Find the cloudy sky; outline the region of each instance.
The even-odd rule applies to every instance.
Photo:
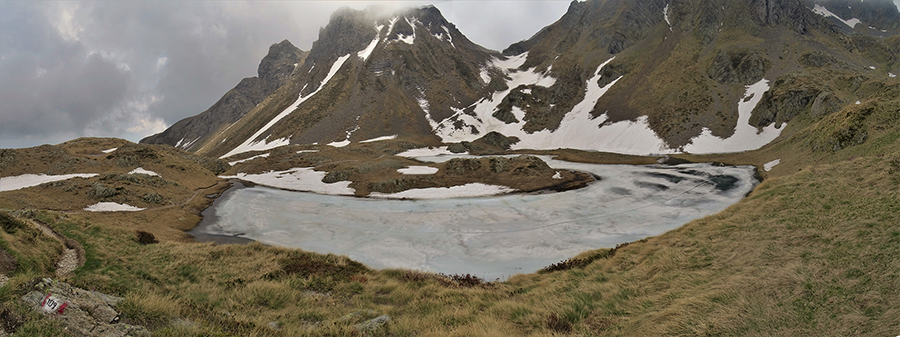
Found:
[[[118,137],[133,141],[161,131],[178,120],[202,112],[244,77],[256,76],[256,68],[271,44],[287,39],[303,50],[308,50],[333,11],[342,6],[363,9],[374,1],[164,1],[17,1],[1,0],[0,8],[0,148],[15,148],[57,143],[83,136]],[[564,14],[569,1],[452,1],[398,1],[377,3],[398,8],[432,3],[472,41],[489,48],[501,50],[510,44],[529,37]]]

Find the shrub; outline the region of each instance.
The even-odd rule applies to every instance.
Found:
[[[24,227],[24,223],[17,219],[16,219],[5,213],[0,213],[0,225],[6,233],[13,234],[19,229]]]
[[[135,230],[136,237],[136,241],[141,244],[144,245],[150,244],[154,244],[159,242],[152,233],[147,232],[139,230]]]
[[[572,330],[572,326],[570,322],[558,316],[557,314],[553,313],[548,318],[547,322],[547,326],[549,329],[558,333],[567,333]]]
[[[144,202],[148,203],[157,204],[162,204],[163,202],[163,198],[160,194],[154,193],[147,193],[141,198]]]

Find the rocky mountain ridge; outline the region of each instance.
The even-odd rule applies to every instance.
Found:
[[[392,12],[375,7],[360,11],[346,8],[335,12],[306,57],[273,93],[232,122],[203,122],[202,114],[178,123],[164,133],[141,141],[170,143],[203,154],[223,157],[290,144],[328,143],[338,145],[380,137],[395,137],[433,144],[472,141],[493,131],[522,140],[514,147],[539,149],[570,148],[637,154],[685,152],[700,153],[750,150],[773,140],[798,117],[803,125],[861,99],[900,73],[897,10],[890,1],[757,0],[746,2],[684,0],[635,2],[620,0],[573,1],[565,15],[527,40],[515,43],[501,53],[473,44],[432,6]],[[207,125],[201,138],[188,137],[181,124]],[[746,147],[733,147],[728,143],[748,143]]]

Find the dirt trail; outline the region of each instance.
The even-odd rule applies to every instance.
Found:
[[[42,232],[49,236],[54,238],[64,244],[65,250],[61,256],[57,264],[56,275],[61,276],[68,274],[84,264],[84,254],[83,250],[78,243],[52,230],[49,226],[38,220],[34,219],[31,223],[38,227]]]

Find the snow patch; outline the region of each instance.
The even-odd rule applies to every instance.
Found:
[[[413,189],[391,194],[387,194],[376,192],[369,193],[370,197],[380,198],[401,199],[436,199],[463,198],[489,196],[508,193],[516,190],[506,186],[494,185],[490,185],[479,183],[470,183],[464,185],[448,187]]]
[[[267,157],[271,154],[267,153],[263,153],[265,154],[262,154],[243,159],[229,162],[229,165],[233,166],[236,164],[243,162],[249,161],[258,158],[262,158]]]
[[[319,152],[319,150],[300,150],[295,153],[301,154],[299,153],[312,153]]]
[[[818,4],[815,4],[812,10],[814,12],[825,17],[833,17],[845,24],[851,28],[855,28],[855,26],[861,22],[858,18],[853,18],[849,20],[845,20],[836,15],[823,6]]]
[[[118,149],[116,148],[118,147],[114,147],[114,148],[107,149],[105,150],[101,150],[101,152],[106,153],[110,153]]]
[[[784,128],[777,128],[774,123],[757,132],[757,128],[749,124],[751,113],[766,91],[770,88],[766,79],[762,79],[757,83],[747,86],[744,98],[738,102],[738,108],[739,116],[734,133],[731,137],[724,139],[715,136],[705,127],[700,135],[692,139],[691,143],[684,147],[684,152],[699,154],[738,152],[758,149],[776,139]]]
[[[99,202],[83,209],[83,210],[93,212],[105,212],[128,211],[139,211],[147,209],[145,208],[140,208],[126,204],[121,204],[113,202]]]
[[[375,138],[362,141],[359,142],[361,143],[367,143],[381,141],[388,140],[392,140],[397,138],[395,137],[399,136],[395,134],[395,135],[386,136],[378,137]]]
[[[668,13],[670,5],[668,4],[667,4],[664,9],[663,12],[665,21],[666,21],[669,27],[670,31],[672,31],[672,26],[668,16]]]
[[[554,175],[553,174],[552,179],[561,179],[563,178],[560,172],[558,171],[556,171]]]
[[[299,107],[298,106],[321,90],[336,73],[350,56],[350,53],[339,58],[335,61],[326,77],[315,91],[306,96],[300,95],[297,100],[255,133],[243,143],[219,158],[226,158],[241,153],[252,151],[259,151],[266,150],[281,146],[289,145],[289,138],[282,138],[267,142],[268,138],[258,141],[254,141],[263,133],[269,129],[282,119],[286,117]]]
[[[870,66],[868,67],[872,70],[875,70],[877,68],[874,66]]]
[[[491,79],[489,75],[489,68],[485,67],[483,68],[481,68],[480,74],[479,74],[484,83],[490,83]]]
[[[16,190],[39,185],[45,183],[65,180],[77,177],[82,178],[89,178],[99,175],[92,173],[90,174],[65,174],[63,175],[25,174],[17,176],[4,177],[0,178],[0,192]]]
[[[780,159],[775,159],[775,160],[768,162],[764,164],[764,170],[768,172],[769,171],[775,166],[779,164],[780,163]]]
[[[440,146],[442,147],[430,148],[423,148],[411,149],[396,155],[397,156],[410,158],[423,157],[443,156],[448,155],[453,155],[454,153],[450,152],[447,146]]]
[[[861,104],[861,101],[857,101],[856,100],[855,105],[857,105]]]
[[[226,179],[236,178],[262,185],[291,190],[312,192],[324,194],[339,195],[353,195],[355,190],[349,187],[351,181],[341,181],[330,184],[322,182],[327,172],[314,171],[311,167],[303,167],[301,168],[294,168],[283,171],[271,171],[259,174],[253,174],[239,173],[233,176],[219,176]]]
[[[366,48],[356,54],[356,55],[364,60],[368,60],[367,59],[372,52],[373,52],[379,41],[379,37],[377,34],[376,36]]]
[[[348,140],[346,139],[342,141],[337,141],[326,144],[327,146],[338,147],[344,147],[350,144],[351,142]]]
[[[434,174],[440,170],[434,167],[426,166],[409,166],[411,167],[402,168],[397,170],[399,173],[411,175],[425,175]]]
[[[890,78],[894,78],[898,75],[892,73],[888,73],[888,75]]]
[[[130,174],[146,174],[152,176],[160,176],[159,174],[153,171],[146,170],[141,167],[139,167],[127,173]]]

